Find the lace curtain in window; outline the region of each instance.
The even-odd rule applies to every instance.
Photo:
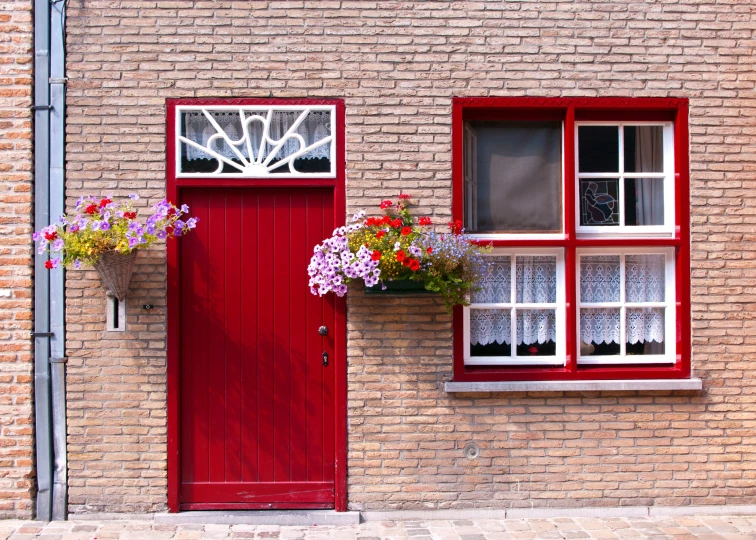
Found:
[[[326,111],[310,111],[295,132],[304,138],[305,148],[330,135],[330,113]],[[206,147],[210,137],[218,133],[214,126],[210,123],[202,111],[192,111],[183,113],[185,137]],[[219,126],[232,141],[241,141],[243,133],[239,111],[210,111],[209,113]],[[303,111],[274,111],[271,115],[269,138],[278,142],[286,133]],[[252,144],[253,152],[257,152],[262,138],[267,111],[260,112],[245,111],[245,119],[255,116],[261,119],[248,123],[248,130]],[[300,150],[300,140],[291,136],[277,153],[276,158],[280,159],[293,154]],[[238,156],[225,140],[219,138],[214,141],[212,149],[228,159],[237,160]],[[326,143],[297,158],[299,159],[330,158],[330,143]],[[185,147],[186,157],[189,161],[200,159],[206,160],[215,159],[200,149],[187,144]],[[249,154],[246,143],[233,146],[248,160]],[[265,153],[266,155],[275,148],[268,143]]]
[[[517,304],[548,303],[556,303],[556,258],[552,256],[517,256],[515,263],[515,292]],[[472,345],[487,345],[492,343],[511,344],[511,308],[499,309],[470,309],[470,340]],[[473,304],[488,303],[511,303],[512,264],[510,256],[493,257],[482,282],[481,291],[473,293],[471,300]],[[518,345],[556,341],[556,331],[555,310],[547,309],[516,309],[516,339]]]
[[[665,256],[660,254],[644,254],[642,255],[626,255],[624,264],[625,278],[625,303],[665,302]],[[598,255],[594,256],[581,256],[580,261],[580,291],[582,303],[620,302],[622,285],[620,277],[621,256],[617,255]],[[581,340],[586,343],[620,343],[621,312],[619,308],[594,308],[582,307],[580,313]],[[661,343],[664,339],[664,307],[634,307],[626,309],[626,341],[631,344],[654,341]]]

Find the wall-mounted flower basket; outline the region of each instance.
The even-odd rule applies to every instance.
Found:
[[[115,201],[109,196],[101,199],[90,196],[80,198],[77,203],[75,216],[60,215],[57,222],[35,233],[33,239],[38,242],[39,254],[49,251],[60,255],[47,260],[44,267],[52,270],[60,265],[77,269],[84,263],[94,267],[100,275],[104,287],[122,302],[126,297],[138,250],[168,238],[183,236],[196,226],[197,218],[181,218],[190,211],[186,204],[179,208],[164,200],[153,206],[151,215],[142,223],[132,203],[140,198],[131,194],[127,200]]]
[[[411,280],[397,280],[393,281],[386,281],[381,284],[370,286],[365,288],[366,294],[401,295],[428,294],[433,292],[426,289],[424,283]]]
[[[350,224],[334,230],[333,235],[315,248],[308,269],[311,294],[322,295],[332,292],[342,297],[348,292],[348,283],[354,280],[363,280],[367,294],[424,294],[434,292],[442,297],[449,312],[457,304],[468,305],[470,292],[478,289],[480,280],[488,263],[484,254],[490,250],[474,243],[463,232],[462,223],[458,220],[448,224],[452,232],[441,234],[426,228],[432,225],[431,218],[426,216],[415,219],[408,208],[416,204],[408,194],[400,194],[397,201],[385,200],[379,205],[384,215],[366,217],[364,210],[355,214]]]
[[[124,301],[127,295],[135,261],[138,253],[137,249],[124,254],[115,251],[103,252],[93,266],[100,276],[104,287],[109,291],[120,301]]]

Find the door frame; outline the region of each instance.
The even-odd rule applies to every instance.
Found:
[[[333,192],[334,223],[337,228],[345,224],[346,203],[345,196],[345,108],[343,99],[281,99],[265,98],[205,99],[166,99],[166,199],[176,203],[183,188],[288,188],[294,190],[301,188],[331,188]],[[288,179],[265,178],[261,179],[187,178],[176,178],[175,148],[176,140],[176,107],[183,105],[334,105],[336,110],[336,178]],[[167,500],[169,512],[181,511],[180,492],[181,479],[180,430],[180,338],[181,316],[180,287],[180,262],[181,252],[180,241],[167,241]],[[334,297],[334,385],[335,511],[347,511],[347,377],[346,354],[346,298]],[[258,506],[238,504],[219,505],[215,504],[192,504],[192,510],[275,508],[289,509],[296,505],[270,505],[266,503]],[[322,504],[311,506],[322,508]]]

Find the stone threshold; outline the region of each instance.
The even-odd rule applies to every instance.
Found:
[[[756,505],[712,505],[708,506],[638,506],[616,507],[585,507],[577,508],[561,507],[490,509],[446,509],[336,512],[331,510],[198,511],[149,514],[103,513],[70,515],[68,520],[81,522],[118,520],[147,521],[169,525],[192,524],[306,526],[348,526],[370,521],[442,520],[521,519],[545,519],[565,517],[611,518],[663,517],[668,516],[730,516],[745,515],[756,516]]]
[[[488,382],[446,382],[443,387],[446,393],[527,392],[558,392],[581,391],[701,391],[703,386],[700,378],[684,379],[606,380],[574,381],[510,381]]]

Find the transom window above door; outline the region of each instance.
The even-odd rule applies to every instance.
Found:
[[[176,140],[175,145],[176,177],[187,177],[261,178],[335,177],[336,130],[334,126],[335,107],[328,105],[218,105],[196,106],[176,106]]]
[[[494,246],[482,290],[470,296],[471,305],[455,313],[455,381],[639,378],[685,378],[690,376],[689,213],[687,178],[687,101],[683,99],[555,98],[457,98],[453,105],[453,215],[478,242]]]

